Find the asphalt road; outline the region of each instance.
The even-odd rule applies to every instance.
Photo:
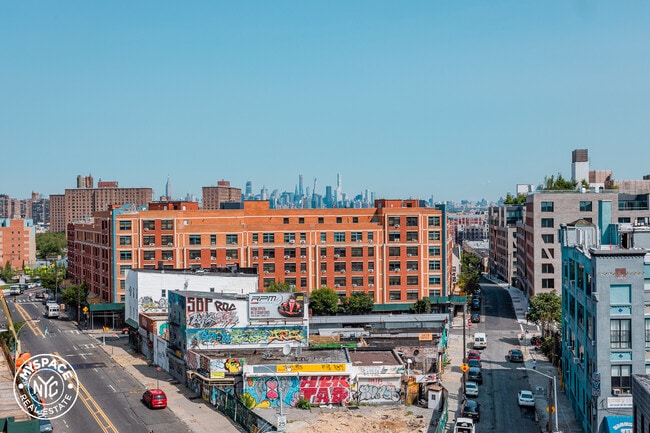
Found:
[[[9,304],[16,322],[20,316],[27,323],[20,334],[23,352],[28,351],[33,354],[49,353],[59,355],[72,365],[76,372],[80,383],[78,399],[70,411],[58,418],[52,420],[55,432],[84,433],[89,432],[118,433],[134,433],[154,431],[158,433],[173,433],[190,431],[186,425],[168,409],[150,410],[141,401],[143,390],[142,385],[110,358],[110,354],[101,348],[102,340],[80,332],[72,322],[55,319],[48,319],[43,316],[44,308],[40,301],[24,302],[27,298],[28,292],[17,298],[18,302]],[[46,325],[48,329],[47,335],[45,331]]]
[[[481,280],[482,295],[481,316],[482,322],[473,324],[469,333],[486,332],[488,339],[488,347],[482,351],[481,361],[483,365],[483,383],[480,388],[478,401],[481,405],[481,419],[477,426],[477,433],[516,431],[522,433],[539,433],[539,424],[535,421],[534,408],[519,408],[517,401],[517,392],[522,389],[531,389],[524,371],[517,370],[517,367],[523,367],[523,363],[511,363],[507,358],[508,350],[519,347],[518,335],[521,331],[510,296],[505,290],[485,280]],[[467,342],[470,350],[472,337],[468,335]]]

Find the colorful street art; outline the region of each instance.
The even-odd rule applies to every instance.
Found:
[[[241,400],[250,408],[256,408],[279,407],[281,397],[283,406],[294,406],[300,397],[305,397],[312,405],[339,404],[349,402],[350,398],[349,380],[348,376],[307,376],[303,377],[289,376],[272,376],[268,377],[249,377],[245,382]]]
[[[187,329],[187,349],[213,349],[231,345],[241,346],[244,345],[267,345],[273,343],[278,343],[297,342],[305,345],[308,341],[307,326],[293,326],[279,328],[275,327],[239,328],[219,329]]]

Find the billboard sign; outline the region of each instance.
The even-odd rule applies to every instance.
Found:
[[[298,319],[303,320],[306,316],[306,294],[303,292],[281,293],[273,292],[275,293],[259,293],[249,294],[249,319],[253,320],[278,319]]]

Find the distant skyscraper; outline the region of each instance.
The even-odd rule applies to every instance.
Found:
[[[250,180],[246,182],[245,189],[245,194],[247,198],[252,196],[252,180],[251,182]]]
[[[342,196],[341,195],[342,189],[342,179],[341,174],[337,174],[337,185],[336,192],[338,197]]]
[[[172,199],[172,191],[170,178],[169,175],[165,186],[165,195],[167,199],[167,200],[171,201]]]
[[[94,186],[94,180],[91,174],[87,175],[89,176],[85,176],[79,175],[77,177],[77,188],[93,188]]]
[[[299,176],[299,181],[298,194],[301,196],[303,196],[303,176],[301,173]]]

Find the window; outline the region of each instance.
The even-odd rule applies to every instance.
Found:
[[[370,287],[374,286],[374,276],[368,276],[368,284]]]
[[[590,201],[580,201],[579,208],[580,211],[583,212],[591,212],[592,210],[592,202]]]
[[[542,264],[542,273],[554,273],[554,265],[552,264]]]
[[[397,301],[401,300],[401,291],[395,291],[391,290],[390,292],[389,290],[389,300],[392,301]]]
[[[263,283],[264,287],[267,288],[273,283],[275,282],[275,279],[273,278],[264,278]]]
[[[296,238],[296,234],[294,232],[290,232],[288,233],[284,233],[283,238],[285,243],[295,243]]]
[[[155,230],[155,221],[151,220],[147,220],[143,221],[143,228],[146,232],[147,231]]]
[[[271,248],[265,248],[263,251],[263,255],[265,259],[271,259],[275,258],[275,250]]]
[[[192,245],[201,245],[201,235],[189,235],[189,244]]]
[[[407,295],[406,297],[407,301],[417,301],[418,299],[418,291],[416,290],[409,290],[407,291]]]
[[[550,201],[542,201],[541,204],[541,211],[544,212],[553,212],[554,210],[554,203]]]
[[[363,285],[363,277],[352,277],[351,283],[352,281],[352,287],[362,287]]]
[[[216,260],[217,254],[217,250],[215,249],[211,250],[210,251],[210,259],[212,260]],[[257,255],[256,253],[253,255]]]
[[[259,242],[259,238],[258,233],[253,233],[251,239],[253,243],[257,243]]]
[[[172,250],[164,250],[161,252],[161,256],[162,260],[167,261],[172,261],[174,258],[174,251]]]
[[[441,256],[441,247],[439,246],[430,246],[428,250],[429,250],[429,256],[433,257],[437,257]]]
[[[132,267],[129,265],[120,265],[120,275],[125,275],[126,271],[131,269]]]
[[[143,254],[143,260],[148,261],[156,260],[155,259],[155,251],[144,251]]]
[[[305,223],[304,217],[299,217],[298,220],[299,224],[304,224],[304,221]]]
[[[263,242],[266,243],[274,243],[275,241],[274,233],[263,233]]]
[[[363,240],[362,233],[363,232],[351,232],[351,242],[360,242]]]
[[[429,216],[428,219],[428,226],[431,227],[440,227],[441,223],[441,221],[440,216]]]
[[[302,232],[300,234],[300,241],[301,243],[305,243],[306,241],[306,233]]]
[[[439,286],[441,283],[441,276],[439,275],[429,275],[429,285],[435,286]]]
[[[397,272],[401,270],[400,267],[400,262],[398,261],[392,261],[390,262],[389,263],[389,271],[393,272]]]
[[[263,268],[263,272],[266,274],[275,272],[275,264],[273,263],[264,263]]]
[[[321,243],[326,243],[327,237],[325,232],[321,232],[320,235],[320,239]]]
[[[324,248],[320,248],[320,252],[321,258],[326,258],[327,256],[327,248],[323,247]]]
[[[318,222],[319,224],[323,224],[324,222],[324,217],[318,217]]]
[[[288,217],[284,217],[283,220],[283,224],[289,224],[289,219]]]
[[[400,276],[392,276],[390,277],[389,278],[389,286],[397,286],[401,285],[401,280]]]
[[[351,265],[351,270],[354,272],[363,272],[363,262],[352,262]]]
[[[335,258],[344,257],[346,257],[346,248],[344,247],[337,247],[339,248],[334,248],[334,252]]]
[[[418,285],[418,276],[407,276],[407,280],[406,284],[410,286]]]
[[[631,385],[630,382],[632,365],[611,365],[611,388],[616,389],[629,390]]]
[[[346,287],[346,278],[344,277],[335,277],[334,279],[335,287]]]
[[[210,237],[210,245],[216,245],[216,236],[215,234],[211,234]]]
[[[238,244],[238,235],[236,234],[226,234],[226,244],[230,245],[234,245]]]
[[[345,273],[346,271],[346,263],[344,262],[339,261],[334,263],[334,272]]]
[[[645,345],[646,349],[649,348],[650,348],[650,319],[646,318],[645,321]]]
[[[359,221],[358,217],[353,217],[352,220],[353,223],[358,223]]]
[[[388,217],[388,225],[392,227],[399,227],[400,225],[400,217]]]
[[[284,251],[284,257],[287,258],[295,258],[296,256],[296,249],[294,248],[285,248]]]
[[[368,257],[374,257],[375,248],[373,247],[368,247],[367,252]]]
[[[432,271],[437,271],[441,270],[441,264],[439,260],[430,260],[429,263],[429,270]]]
[[[189,250],[189,260],[200,260],[201,258],[201,250]]]
[[[342,217],[336,217],[336,222],[337,224],[341,224],[342,222]]]
[[[401,238],[400,235],[402,234],[398,231],[392,231],[394,232],[389,232],[389,242],[399,242]]]
[[[419,255],[419,251],[418,247],[406,247],[406,252],[408,257],[416,257]]]
[[[226,252],[226,259],[232,260],[236,260],[239,258],[238,255],[238,250],[236,249],[227,249]]]
[[[554,279],[550,278],[551,279],[542,279],[542,288],[549,289],[555,288],[554,287]]]
[[[400,255],[400,247],[390,247],[389,250],[389,256],[394,257],[399,257]]]
[[[174,226],[173,224],[173,220],[162,220],[161,223],[161,229],[164,230],[173,230]]]
[[[345,232],[335,232],[334,235],[334,242],[340,243],[345,242]]]
[[[120,251],[120,260],[132,260],[132,252],[130,251]]]
[[[327,285],[327,278],[325,277],[321,277],[320,282],[321,287],[326,287]]]
[[[613,349],[627,349],[631,348],[631,319],[611,319],[610,322],[610,347]]]
[[[130,221],[120,221],[119,225],[119,229],[122,230],[131,230],[132,226],[132,222]]]
[[[407,271],[417,271],[419,266],[419,262],[415,261],[407,261]]]
[[[120,236],[120,246],[127,246],[132,244],[132,240],[131,236]]]
[[[547,244],[551,244],[554,243],[554,235],[552,234],[542,234],[542,241]]]
[[[361,247],[352,247],[351,250],[351,257],[363,257],[363,248]]]
[[[410,231],[406,233],[406,238],[407,242],[417,242],[418,240],[418,232],[416,231]]]
[[[429,231],[428,234],[428,240],[431,241],[440,241],[441,237],[440,231]]]
[[[418,225],[418,217],[406,217],[406,226],[409,227],[417,227]]]
[[[162,235],[161,237],[161,241],[162,245],[171,246],[173,245],[173,235]]]
[[[295,273],[296,271],[296,264],[294,263],[284,263],[284,269],[285,273]]]
[[[370,243],[374,241],[374,233],[372,232],[367,232],[367,241]]]
[[[553,228],[554,226],[554,219],[552,218],[542,218],[541,221],[541,227],[546,228]]]

